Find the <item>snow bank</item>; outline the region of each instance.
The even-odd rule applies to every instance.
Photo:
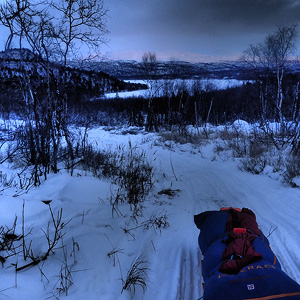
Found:
[[[247,122],[243,120],[239,119],[233,122],[233,128],[234,128],[240,132],[246,133],[246,134],[250,133],[253,129],[253,126],[251,125]]]

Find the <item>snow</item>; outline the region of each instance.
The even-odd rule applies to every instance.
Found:
[[[251,131],[251,126],[248,124],[249,123],[243,120],[239,119],[233,122],[233,128],[239,131],[240,132],[246,133],[250,133]]]
[[[192,90],[196,84],[197,88],[200,88],[204,91],[215,89],[220,90],[240,86],[246,83],[242,80],[232,79],[228,79],[203,79],[199,80],[195,79],[181,80],[178,79],[174,80],[152,80],[148,81],[142,80],[124,80],[127,82],[144,84],[151,85],[154,92],[155,96],[161,96],[165,95],[167,87],[168,93],[173,93],[171,92],[176,91],[182,87],[185,87]],[[124,99],[132,97],[148,97],[150,91],[143,89],[144,90],[130,91],[120,92],[116,93],[114,92],[105,94],[105,98],[108,99],[120,98]]]
[[[144,89],[141,90],[131,91],[120,92],[116,93],[115,92],[107,93],[105,94],[105,98],[108,99],[120,98],[124,99],[125,98],[129,98],[134,97],[132,98],[141,97],[145,97],[146,93],[147,95],[148,90]]]
[[[218,210],[223,206],[248,207],[254,211],[261,229],[267,235],[272,232],[269,238],[271,246],[278,258],[284,271],[300,284],[299,233],[300,190],[283,185],[281,181],[270,177],[266,174],[255,175],[241,171],[235,159],[222,160],[213,153],[211,144],[197,148],[189,144],[179,145],[172,142],[164,143],[158,135],[141,132],[137,134],[130,134],[116,130],[107,131],[102,128],[94,128],[89,133],[89,139],[102,149],[117,150],[121,147],[128,148],[129,143],[146,152],[147,158],[155,168],[155,180],[153,188],[143,205],[143,214],[135,219],[130,218],[132,212],[126,203],[119,207],[121,214],[112,216],[112,208],[109,201],[110,195],[118,188],[108,180],[95,178],[81,170],[76,170],[72,176],[64,170],[52,175],[37,188],[32,188],[26,193],[19,193],[17,187],[1,188],[0,213],[0,225],[11,227],[17,215],[16,233],[22,234],[22,208],[25,204],[25,230],[27,243],[32,240],[31,248],[35,254],[42,255],[47,248],[47,242],[42,229],[46,232],[48,223],[51,219],[48,206],[42,200],[51,200],[50,204],[55,216],[62,209],[64,222],[70,221],[63,230],[67,233],[63,236],[64,250],[59,248],[45,260],[38,265],[21,271],[16,274],[13,262],[20,266],[25,264],[20,253],[18,260],[9,259],[1,269],[0,299],[15,299],[30,300],[34,299],[103,300],[119,300],[134,299],[138,300],[197,299],[203,295],[201,271],[200,264],[202,256],[197,243],[198,231],[193,222],[193,215],[208,210]],[[145,263],[141,265],[147,269],[147,288],[143,294],[142,286],[137,286],[135,290],[122,290],[122,282],[121,278],[125,279],[130,266],[138,257]],[[161,230],[141,225],[154,215],[159,216],[166,215],[169,226]],[[66,292],[58,293],[61,275],[66,269],[66,263],[70,271],[72,284]],[[3,175],[13,176],[17,171],[2,164],[0,168],[3,183]],[[166,188],[175,191],[174,196],[158,193]],[[248,124],[243,121],[237,121],[235,125],[248,129]],[[132,229],[126,234],[124,229]]]

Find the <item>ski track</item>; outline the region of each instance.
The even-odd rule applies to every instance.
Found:
[[[200,251],[196,252],[192,249],[183,249],[182,251],[180,267],[180,277],[177,291],[177,295],[176,300],[189,300],[198,299],[200,294],[204,293],[201,289],[202,287],[201,270],[199,267],[201,264],[201,255]]]
[[[275,228],[269,238],[272,249],[277,256],[285,272],[296,281],[300,282],[300,264],[299,259],[300,247],[295,242],[299,233],[299,226],[295,226],[295,220],[291,223],[291,216],[295,214],[292,210],[300,208],[299,191],[295,193],[295,189],[286,188],[288,194],[284,193],[280,182],[263,175],[254,175],[244,172],[236,172],[237,163],[233,161],[212,161],[208,158],[203,158],[198,154],[183,155],[178,150],[169,154],[167,150],[161,153],[160,162],[163,170],[169,170],[169,176],[173,178],[172,184],[174,188],[178,188],[182,191],[177,205],[182,206],[182,210],[192,219],[193,215],[208,210],[218,210],[222,207],[248,207],[256,213],[258,224],[266,236]],[[197,246],[198,231],[191,230],[192,222],[187,220],[188,225],[181,224],[181,236],[188,235],[184,245],[177,257],[180,261],[179,270],[177,264],[178,280],[176,297],[158,298],[156,299],[196,300],[203,296],[201,269],[201,253]],[[294,198],[288,200],[296,206],[287,205],[284,211],[275,208],[283,206],[275,204],[278,199],[278,192],[282,193],[282,202],[291,194]],[[274,189],[265,191],[264,186],[265,182]],[[174,263],[174,256],[170,262],[170,257],[165,257],[170,263]],[[174,281],[171,285],[168,290],[174,289]],[[179,180],[176,181],[174,173]],[[189,230],[194,233],[189,235]],[[184,174],[188,174],[187,179]],[[174,247],[174,244],[169,246]]]

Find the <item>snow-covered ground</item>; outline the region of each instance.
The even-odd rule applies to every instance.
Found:
[[[105,98],[108,99],[120,98],[124,99],[133,97],[145,97],[147,95],[148,91],[147,89],[141,89],[143,90],[129,91],[122,92],[114,93],[116,92],[107,93],[105,94]]]
[[[168,93],[172,94],[172,92],[176,92],[175,93],[183,87],[191,91],[196,87],[201,90],[205,91],[215,89],[225,89],[240,86],[246,83],[246,81],[234,79],[189,79],[183,80],[178,79],[174,80],[154,80],[150,81],[144,80],[125,80],[126,82],[137,83],[143,84],[152,85],[152,93],[148,90],[144,90],[130,91],[114,93],[105,93],[105,99],[123,98],[125,99],[131,97],[148,97],[150,92],[157,96],[162,96]]]
[[[217,158],[209,144],[198,149],[189,144],[177,145],[172,142],[162,143],[157,135],[142,133],[130,135],[96,128],[90,131],[89,136],[102,149],[116,149],[121,145],[128,147],[129,141],[139,149],[146,151],[147,158],[155,168],[155,180],[153,189],[144,204],[143,214],[136,219],[129,218],[132,213],[127,204],[119,206],[119,216],[113,216],[109,198],[115,187],[107,180],[102,180],[86,175],[82,170],[75,171],[72,176],[63,170],[42,183],[40,187],[31,190],[26,194],[18,193],[17,188],[1,186],[0,211],[0,225],[11,227],[17,215],[16,234],[22,234],[22,211],[24,203],[25,232],[28,243],[32,240],[31,248],[35,255],[42,255],[47,248],[47,241],[44,233],[51,218],[48,205],[41,201],[50,200],[55,217],[62,208],[64,222],[70,221],[63,230],[67,233],[63,238],[64,248],[55,250],[45,261],[16,273],[11,258],[1,267],[0,299],[23,300],[63,299],[76,300],[123,300],[127,299],[146,300],[197,300],[203,295],[200,262],[202,256],[197,244],[198,230],[193,222],[193,215],[208,210],[218,210],[223,206],[248,207],[254,211],[262,231],[267,235],[272,232],[269,238],[272,248],[286,273],[300,284],[300,250],[299,235],[300,189],[284,186],[281,181],[273,179],[265,175],[254,175],[240,171],[235,160],[231,159],[225,160]],[[143,292],[142,286],[122,291],[123,283],[132,264],[138,261],[148,288]],[[154,216],[166,216],[167,228],[146,227],[142,224]],[[7,179],[18,170],[8,169],[3,163],[0,167],[2,184],[7,173]],[[68,285],[67,279],[73,283],[68,290],[59,294],[58,290]],[[159,192],[165,189],[170,189],[175,192],[172,197]],[[19,260],[14,262],[19,267],[25,264],[20,253]]]

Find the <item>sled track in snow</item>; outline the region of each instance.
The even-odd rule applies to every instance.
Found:
[[[202,255],[199,249],[191,249],[183,248],[181,252],[180,268],[179,279],[177,290],[177,295],[176,300],[196,300],[200,298],[203,293],[202,283],[203,281],[201,271],[201,263]]]

